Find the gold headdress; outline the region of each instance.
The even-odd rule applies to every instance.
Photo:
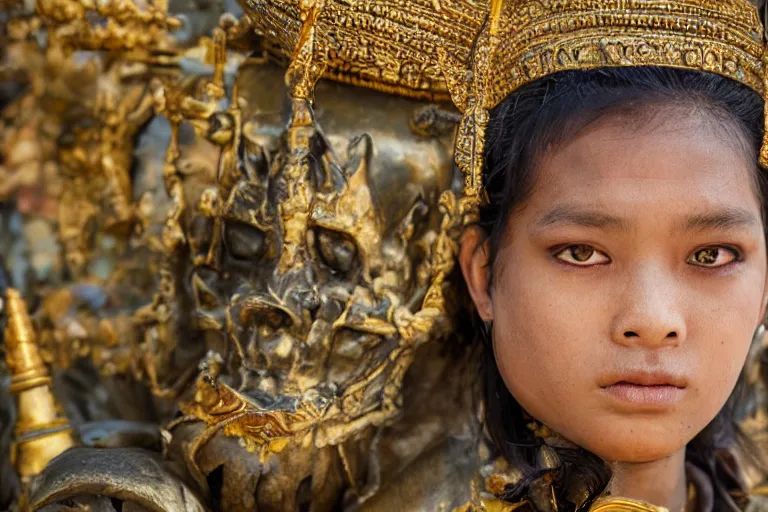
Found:
[[[457,139],[456,160],[467,179],[465,189],[465,207],[472,211],[480,202],[482,158],[488,111],[521,86],[560,71],[597,69],[603,67],[660,66],[713,72],[733,79],[764,95],[766,89],[763,31],[755,6],[747,0],[412,0],[403,3],[383,0],[327,0],[310,2],[321,6],[316,21],[318,36],[323,39],[325,75],[333,79],[408,96],[441,100],[449,96],[464,115]],[[255,27],[287,54],[295,47],[302,24],[301,8],[308,0],[246,0],[248,14]],[[768,164],[768,143],[760,154],[761,163]]]

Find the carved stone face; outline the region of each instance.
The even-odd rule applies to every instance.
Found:
[[[357,92],[354,105],[344,102],[347,89],[332,84],[319,86],[317,122],[281,130],[292,105],[271,84],[279,83],[280,70],[273,71],[274,81],[265,79],[265,69],[242,71],[238,85],[247,103],[243,117],[241,163],[231,186],[212,186],[201,191],[196,214],[191,216],[189,230],[195,264],[190,281],[202,329],[212,328],[221,343],[211,347],[229,350],[230,371],[243,364],[245,389],[261,391],[271,396],[298,396],[315,387],[333,397],[381,366],[400,341],[392,316],[397,308],[419,309],[428,285],[427,259],[441,219],[436,208],[438,195],[450,185],[452,166],[446,140],[416,139],[409,131],[409,120],[419,106],[407,101]],[[360,412],[377,407],[379,390],[365,399]],[[295,116],[312,117],[308,106],[299,104]]]

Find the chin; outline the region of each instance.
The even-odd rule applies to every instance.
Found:
[[[626,444],[616,445],[606,445],[597,447],[591,451],[607,462],[646,463],[654,462],[668,458],[677,453],[683,447],[655,443],[651,444],[644,442],[639,442],[633,445]]]
[[[647,463],[671,457],[685,447],[690,439],[683,437],[672,429],[664,429],[663,424],[655,425],[650,428],[645,428],[638,422],[630,428],[610,431],[594,439],[584,439],[578,444],[606,461],[612,462]]]

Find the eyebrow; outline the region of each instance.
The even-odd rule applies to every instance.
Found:
[[[537,231],[558,224],[569,224],[593,229],[628,230],[631,222],[623,218],[597,211],[587,209],[571,204],[563,204],[555,206],[537,219],[534,226]],[[722,206],[707,212],[688,216],[681,222],[682,231],[723,231],[731,229],[756,227],[760,225],[759,219],[749,211],[735,207]]]
[[[759,226],[760,222],[758,218],[749,211],[734,207],[721,207],[710,212],[694,215],[687,218],[683,225],[684,231],[703,231],[712,230],[723,231],[738,228],[749,228]]]
[[[597,211],[587,210],[572,204],[563,204],[556,206],[537,219],[535,223],[535,230],[543,229],[558,224],[570,224],[588,228],[621,230],[628,229],[629,223],[624,219]]]

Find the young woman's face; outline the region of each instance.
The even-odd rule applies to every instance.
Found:
[[[480,239],[475,231],[467,236],[460,261],[481,317],[492,321],[495,354],[500,372],[511,393],[528,413],[575,443],[609,461],[646,462],[662,459],[680,450],[714,418],[731,394],[746,358],[752,337],[762,318],[766,295],[766,244],[752,168],[737,137],[708,118],[672,111],[641,128],[616,116],[607,118],[550,152],[540,164],[532,195],[510,219],[495,262],[492,292],[488,294],[484,250],[473,251]]]

